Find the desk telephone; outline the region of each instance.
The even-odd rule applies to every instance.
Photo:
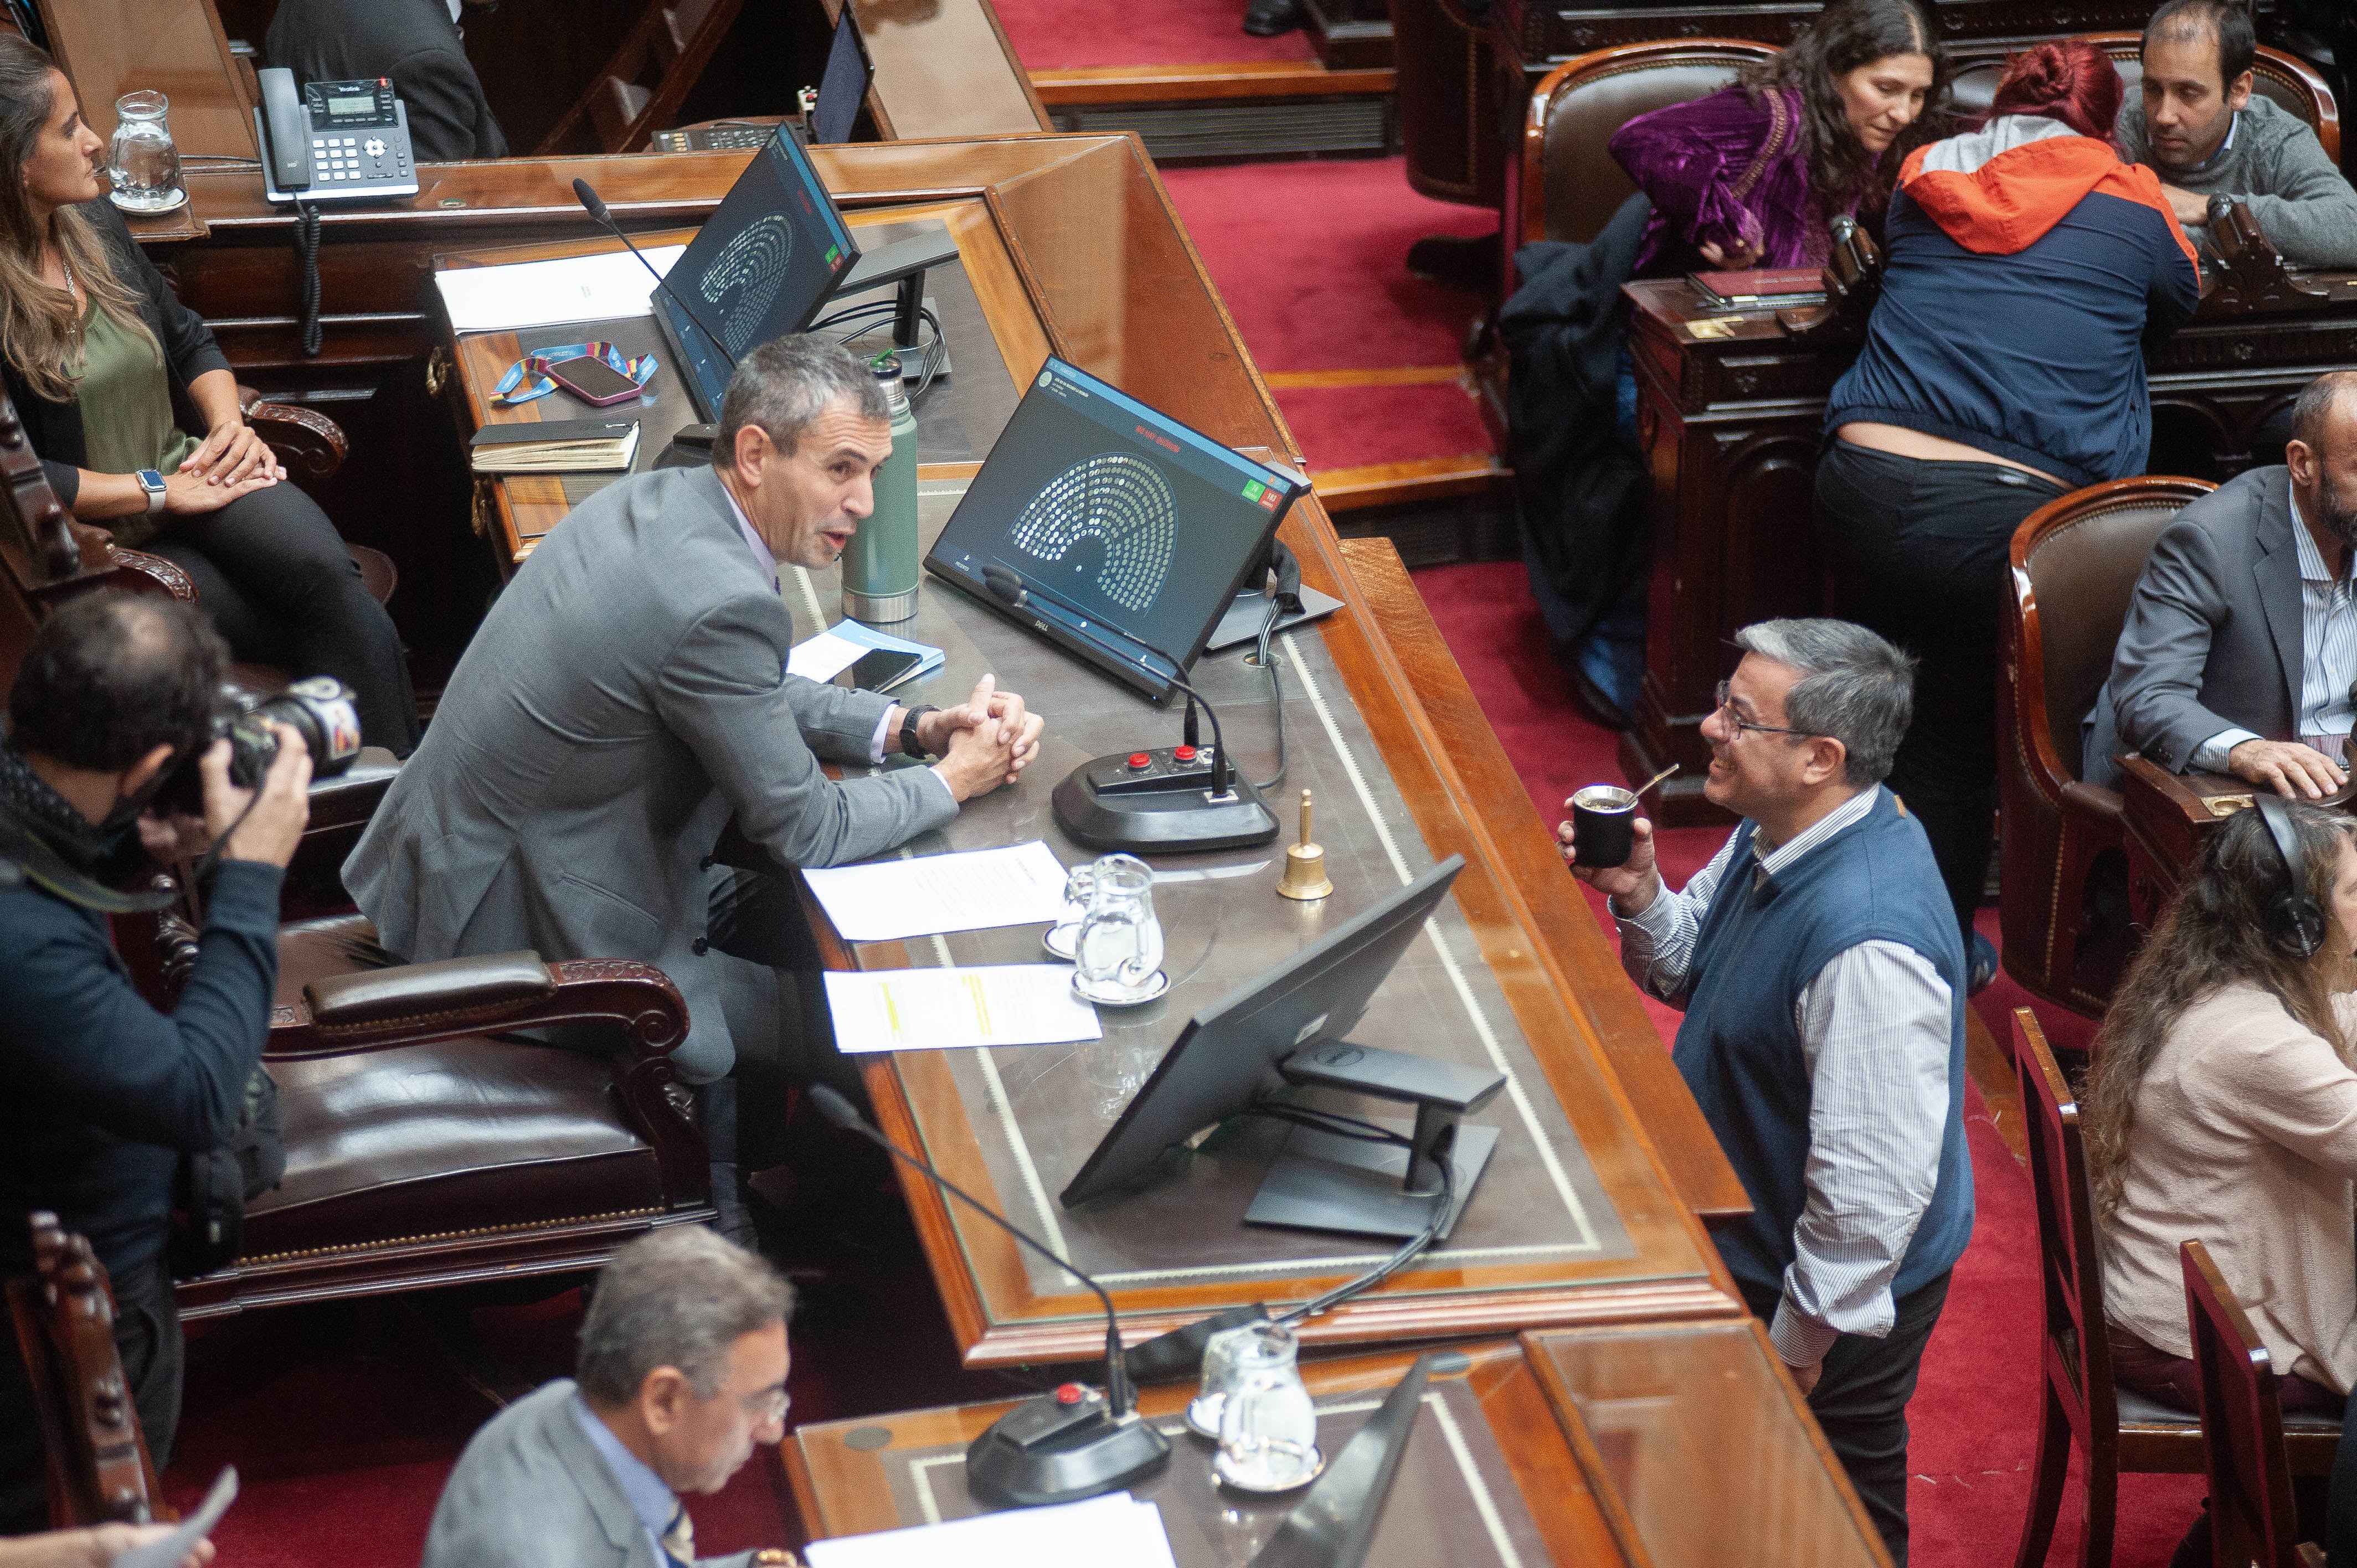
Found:
[[[273,68],[257,71],[263,102],[254,113],[263,148],[266,199],[274,203],[363,199],[416,195],[419,189],[404,106],[388,80],[312,81],[297,91],[291,70]]]

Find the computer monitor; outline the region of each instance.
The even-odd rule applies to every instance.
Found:
[[[1347,1043],[1346,1036],[1466,864],[1455,854],[1252,983],[1193,1017],[1060,1197],[1066,1207],[1114,1193],[1146,1177],[1166,1153],[1207,1127],[1248,1110],[1287,1083],[1312,1083],[1418,1103],[1420,1133],[1426,1103],[1456,1115],[1486,1102],[1504,1083],[1501,1076]],[[1246,1221],[1366,1234],[1413,1235],[1429,1220],[1433,1203],[1403,1187],[1407,1151],[1393,1149],[1361,1157],[1356,1171],[1328,1172],[1318,1199],[1268,1207],[1272,1187],[1286,1188],[1281,1161]],[[1452,1167],[1457,1176],[1448,1224],[1460,1212],[1496,1139],[1493,1129],[1457,1127]],[[1386,1154],[1393,1167],[1387,1174],[1374,1167]]]
[[[812,117],[813,140],[816,145],[839,144],[851,141],[856,122],[874,74],[852,6],[846,0],[835,27]]]
[[[666,274],[669,290],[654,290],[651,304],[702,419],[716,419],[735,362],[761,344],[806,328],[859,258],[859,250],[791,126],[782,124],[748,164],[713,214]]]
[[[1252,461],[1060,360],[1050,358],[1039,372],[925,559],[928,571],[1088,663],[1160,701],[1173,690],[1170,679],[1192,664],[1290,505],[1310,487],[1305,478]]]

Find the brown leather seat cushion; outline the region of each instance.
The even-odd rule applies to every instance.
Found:
[[[400,961],[379,947],[375,929],[365,917],[354,914],[286,924],[281,927],[278,946],[279,966],[274,1000],[276,1007],[295,1006],[302,1002],[305,989],[313,981],[388,966]]]
[[[1733,82],[1740,63],[1768,49],[1721,50],[1697,45],[1674,62],[1645,59],[1606,69],[1588,79],[1560,90],[1549,111],[1544,131],[1544,216],[1546,239],[1584,242],[1591,241],[1636,187],[1608,149],[1609,137],[1636,115],[1707,95]]]
[[[2049,725],[2057,756],[2073,779],[2083,773],[2081,726],[2110,671],[2115,649],[2145,562],[2154,542],[2178,516],[2177,505],[2115,506],[2081,518],[2045,537],[2025,562],[2038,605]]]
[[[612,1090],[614,1068],[603,1056],[525,1041],[475,1036],[343,1057],[272,1060],[269,1068],[280,1089],[288,1160],[285,1183],[250,1206],[242,1251],[246,1263],[290,1251],[385,1242],[662,1208],[666,1204],[653,1153],[625,1122]]]

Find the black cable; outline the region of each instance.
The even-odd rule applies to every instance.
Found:
[[[1266,781],[1254,781],[1254,788],[1265,795],[1286,779],[1288,768],[1285,712],[1279,669],[1272,651],[1271,638],[1284,607],[1281,596],[1272,591],[1270,607],[1258,635],[1256,657],[1269,676],[1271,703],[1275,731],[1277,759],[1275,770]]]
[[[1436,1154],[1441,1187],[1435,1208],[1424,1230],[1407,1240],[1388,1260],[1275,1320],[1287,1326],[1324,1314],[1383,1282],[1436,1243],[1454,1208],[1453,1134]],[[1381,1125],[1310,1107],[1265,1101],[1253,1105],[1245,1113],[1282,1121],[1355,1140],[1408,1148],[1413,1161],[1413,1139]]]
[[[301,273],[301,347],[305,357],[316,357],[320,351],[324,336],[320,316],[321,290],[318,258],[320,218],[316,205],[297,199],[296,203],[298,221],[296,242]]]
[[[837,338],[836,342],[847,344],[873,330],[873,322],[897,315],[897,304],[889,300],[849,306],[814,321],[807,330],[814,333],[855,322],[863,324]],[[945,358],[946,337],[937,315],[929,307],[920,307],[920,320],[931,330],[930,338],[923,341],[920,379],[909,393],[912,404],[931,388]]]

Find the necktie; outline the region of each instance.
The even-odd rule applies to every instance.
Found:
[[[683,1504],[678,1508],[670,1525],[662,1535],[661,1543],[667,1557],[683,1568],[695,1562],[693,1521]]]

